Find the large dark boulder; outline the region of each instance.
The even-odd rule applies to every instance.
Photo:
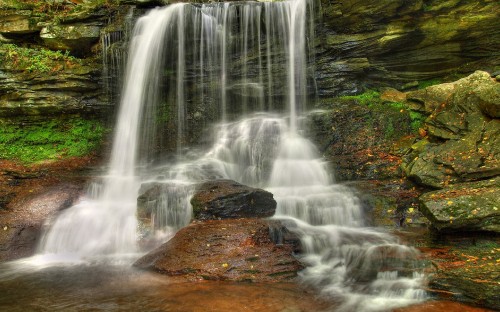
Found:
[[[191,200],[194,218],[198,220],[230,219],[235,218],[264,218],[273,216],[276,208],[277,203],[273,198],[273,194],[264,190],[243,185],[231,180],[217,180],[203,183],[198,188]]]
[[[432,223],[433,227],[441,231],[491,231],[500,233],[500,177],[492,179],[478,182],[463,183],[440,190],[426,193],[420,197],[420,210]]]
[[[172,239],[140,259],[133,265],[137,267],[173,276],[181,276],[189,280],[222,280],[268,282],[276,282],[292,280],[303,267],[292,255],[294,246],[286,243],[277,245],[272,239],[269,224],[278,222],[259,219],[238,219],[236,220],[213,220],[201,222],[195,222],[179,231]]]

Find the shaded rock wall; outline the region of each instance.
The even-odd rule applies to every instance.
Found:
[[[9,0],[0,3],[0,117],[20,117],[42,115],[56,116],[69,113],[80,113],[105,115],[112,111],[114,103],[110,101],[109,93],[103,88],[101,77],[103,64],[100,45],[102,36],[106,35],[106,28],[109,23],[121,20],[126,8],[117,6],[115,1],[102,1],[92,0],[75,3],[70,2]]]
[[[500,63],[500,55],[497,45],[500,39],[500,27],[498,27],[498,15],[500,4],[496,1],[451,0],[447,1],[427,0],[394,1],[390,0],[349,1],[321,0],[322,13],[318,29],[317,83],[320,95],[325,96],[341,93],[358,91],[365,86],[396,85],[411,81],[441,77],[453,73],[468,73],[477,69],[493,71]]]

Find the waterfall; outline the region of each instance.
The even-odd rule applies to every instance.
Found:
[[[170,6],[163,10],[157,10],[142,18],[136,24],[130,49],[126,75],[113,143],[108,175],[104,177],[103,187],[97,198],[90,198],[62,212],[42,239],[41,253],[72,254],[85,257],[106,254],[136,252],[136,232],[137,222],[135,217],[137,196],[139,186],[136,174],[137,152],[140,138],[148,142],[148,137],[141,133],[141,116],[157,103],[159,84],[158,77],[162,69],[162,56],[160,52],[164,43],[165,34],[173,24],[178,22],[179,11],[181,13],[185,5],[180,4]]]
[[[301,135],[301,117],[306,109],[308,96],[314,92],[314,83],[308,75],[314,55],[308,42],[313,41],[312,0],[294,0],[279,2],[242,2],[199,4],[176,4],[154,9],[137,21],[130,45],[126,74],[108,173],[98,193],[61,213],[44,236],[41,253],[74,253],[83,257],[99,255],[136,252],[136,201],[139,193],[154,187],[161,191],[159,197],[146,203],[152,217],[152,231],[168,237],[191,220],[190,200],[196,183],[217,178],[229,178],[245,184],[266,188],[273,193],[278,204],[275,218],[282,220],[290,230],[299,235],[305,253],[299,257],[308,267],[300,273],[302,280],[318,289],[322,295],[336,298],[343,303],[338,309],[348,311],[378,311],[420,301],[425,295],[419,288],[422,278],[415,264],[416,251],[412,248],[401,245],[390,235],[364,227],[362,207],[358,199],[348,187],[334,183],[327,164],[322,160],[313,144]],[[211,125],[214,129],[209,147],[205,151],[188,146],[189,133],[194,125],[206,134]],[[176,155],[176,162],[163,162],[165,140],[175,143],[175,148],[165,149]]]

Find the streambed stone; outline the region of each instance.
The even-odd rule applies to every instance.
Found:
[[[292,280],[303,267],[301,263],[292,256],[294,245],[286,243],[277,245],[272,239],[270,232],[270,224],[279,221],[268,221],[260,219],[229,219],[227,220],[212,220],[200,222],[195,222],[182,229],[169,241],[138,260],[134,265],[140,268],[153,271],[172,276],[181,276],[189,280],[220,280],[270,282],[276,282]]]
[[[230,219],[233,218],[263,218],[270,217],[274,215],[277,203],[273,198],[273,194],[264,190],[243,185],[237,182],[230,180],[216,180],[203,183],[198,186],[197,190],[191,200],[193,210],[194,218],[198,220]]]

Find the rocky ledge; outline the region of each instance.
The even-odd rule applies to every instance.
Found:
[[[491,178],[500,174],[500,166],[498,158],[500,154],[500,122],[498,118],[500,111],[500,83],[493,79],[485,72],[478,71],[473,74],[456,82],[432,86],[422,90],[406,93],[408,105],[429,115],[424,124],[425,137],[412,146],[412,151],[404,158],[402,167],[407,176],[419,183],[434,188],[442,188],[452,184]]]

